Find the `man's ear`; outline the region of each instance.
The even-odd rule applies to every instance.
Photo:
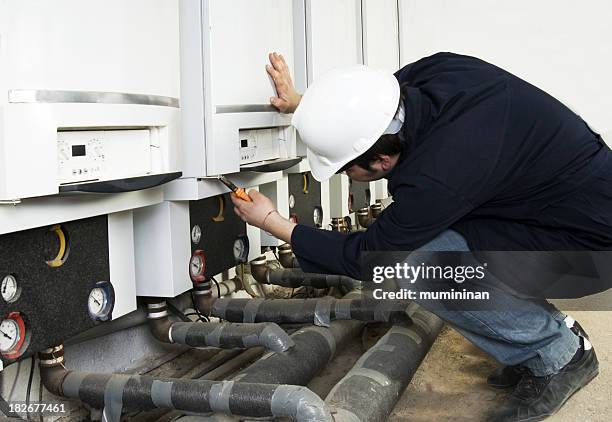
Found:
[[[385,171],[391,170],[392,163],[391,162],[391,157],[388,155],[383,154],[378,156],[376,160],[380,165],[382,170]]]

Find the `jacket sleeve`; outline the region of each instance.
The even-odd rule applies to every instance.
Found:
[[[407,183],[405,182],[395,190],[393,203],[384,210],[374,223],[366,231],[353,233],[348,235],[337,232],[317,229],[301,225],[296,226],[292,234],[292,246],[303,270],[307,272],[342,274],[358,279],[361,277],[360,256],[362,251],[410,251],[419,248],[448,228],[465,215],[473,208],[467,199],[456,194],[440,182],[426,176],[415,176]]]

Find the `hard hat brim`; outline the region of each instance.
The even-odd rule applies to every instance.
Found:
[[[364,153],[374,145],[385,132],[395,117],[400,100],[400,86],[395,76],[390,74],[390,81],[394,88],[393,93],[394,97],[388,110],[384,111],[389,114],[389,119],[384,121],[371,136],[362,142],[363,147],[346,158],[339,162],[335,163],[325,162],[314,152],[309,148],[307,148],[307,156],[311,171],[311,173],[315,179],[320,182],[326,181],[339,171],[344,166]]]

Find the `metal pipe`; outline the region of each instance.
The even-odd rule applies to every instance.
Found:
[[[248,348],[261,346],[274,351],[285,351],[294,346],[293,341],[285,331],[275,323],[268,322],[256,324],[235,324],[227,322],[219,323],[185,322],[176,322],[170,321],[165,301],[147,303],[149,323],[153,336],[161,342],[182,344],[194,347],[201,347],[210,346],[224,348]]]
[[[285,243],[278,248],[278,252],[279,260],[280,264],[285,268],[299,268],[300,266],[298,261],[292,251],[292,247],[290,243]]]
[[[378,422],[386,419],[417,370],[443,326],[443,321],[420,307],[412,316],[414,323],[411,327],[394,326],[369,350],[362,356],[340,382],[331,390],[326,399],[326,403],[331,407],[335,422]]]
[[[356,214],[358,223],[360,227],[365,228],[369,227],[372,223],[373,222],[373,218],[368,207],[365,207],[358,210],[357,210]]]
[[[308,299],[217,299],[212,306],[211,315],[228,321],[249,323],[258,322],[293,323],[312,323],[318,326],[329,326],[332,320],[351,320],[385,322],[411,324],[410,318],[405,311],[407,304],[399,301],[389,302],[355,299],[337,299],[333,297],[324,297]]]
[[[119,422],[123,409],[136,410],[151,410],[157,408],[177,409],[186,412],[201,414],[216,412],[252,417],[262,417],[289,418],[299,421],[333,422],[333,419],[324,401],[306,387],[291,385],[257,384],[228,381],[191,380],[167,378],[158,378],[136,375],[85,373],[67,370],[64,366],[63,346],[59,346],[39,353],[41,378],[46,388],[55,395],[78,399],[96,409],[103,409],[103,419],[108,422]]]

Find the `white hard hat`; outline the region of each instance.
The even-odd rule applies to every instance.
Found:
[[[307,155],[312,173],[316,180],[321,181],[328,179],[346,164],[368,150],[390,126],[398,108],[400,93],[399,83],[393,74],[358,65],[331,70],[316,80],[314,84],[306,90],[293,116],[292,123],[296,128],[307,147]]]

